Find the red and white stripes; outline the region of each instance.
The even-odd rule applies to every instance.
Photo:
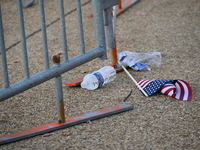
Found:
[[[174,82],[172,82],[166,83],[168,84],[163,85],[159,91],[160,92],[164,94],[180,100],[192,100],[192,89],[190,85],[186,82],[182,80],[170,80]],[[143,88],[144,88],[151,82],[156,81],[154,80],[141,80],[137,83]]]

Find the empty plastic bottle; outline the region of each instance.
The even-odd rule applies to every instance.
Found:
[[[89,90],[94,90],[102,86],[107,83],[111,82],[112,81],[116,78],[116,72],[114,68],[110,66],[106,66],[102,68],[97,71],[91,72],[93,73],[88,74],[84,77],[82,82],[81,83],[81,87],[84,88],[88,89]]]

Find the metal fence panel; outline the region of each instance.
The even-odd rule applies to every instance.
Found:
[[[59,0],[58,5],[59,5],[60,19],[59,17],[62,34],[62,44],[64,55],[64,61],[59,65],[55,65],[50,68],[49,58],[49,54],[47,36],[46,28],[47,28],[45,16],[44,4],[44,0],[39,0],[40,21],[41,27],[43,49],[44,63],[44,70],[40,72],[33,75],[30,75],[29,61],[28,56],[26,42],[27,39],[25,31],[25,27],[23,9],[23,5],[21,0],[17,0],[18,15],[21,41],[24,72],[24,79],[20,81],[13,84],[10,84],[8,69],[7,62],[7,58],[4,35],[3,19],[3,15],[1,11],[1,6],[0,9],[0,33],[1,57],[2,71],[4,83],[4,87],[0,91],[0,102],[22,92],[38,85],[44,82],[53,78],[58,78],[64,73],[96,58],[105,59],[107,58],[106,53],[106,46],[105,27],[108,23],[105,23],[105,18],[107,18],[107,22],[113,23],[111,19],[110,21],[110,17],[107,17],[106,12],[110,13],[109,10],[112,11],[110,8],[117,3],[117,0],[112,1],[98,0],[92,0],[92,4],[94,17],[94,24],[96,41],[96,45],[91,49],[87,51],[85,49],[84,33],[82,17],[82,9],[80,0],[76,0],[76,6],[78,17],[78,24],[80,40],[80,54],[70,59],[68,57],[68,50],[67,43],[65,15],[64,1],[63,0]],[[114,39],[113,37],[110,38]]]

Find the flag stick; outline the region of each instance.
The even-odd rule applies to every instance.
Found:
[[[118,62],[119,64],[127,74],[132,80],[136,85],[142,92],[147,98],[148,96],[144,90],[142,88],[133,77],[123,65],[119,60]]]

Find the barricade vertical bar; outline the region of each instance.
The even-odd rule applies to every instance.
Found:
[[[117,60],[118,61],[117,55],[116,38],[115,32],[116,24],[117,7],[118,6],[114,6],[113,9],[113,16],[112,21],[113,25],[113,29],[114,43],[114,48],[111,49],[112,59],[112,65],[116,70],[120,70],[119,67],[121,68],[118,64]],[[121,1],[118,1],[118,5],[120,5]]]
[[[57,100],[56,103],[57,108],[58,112],[59,121],[57,122],[61,123],[64,123],[65,121],[65,115],[64,106],[63,97],[63,93],[62,80],[61,75],[59,75],[55,77],[55,81],[56,95]],[[60,56],[58,55],[54,55],[53,58],[54,66],[59,67],[60,67]]]
[[[24,69],[25,77],[28,78],[30,77],[29,72],[28,58],[27,53],[26,38],[25,33],[24,20],[22,6],[22,2],[21,0],[17,0],[18,4],[18,12],[20,27],[21,41],[22,45],[23,57]]]
[[[114,11],[113,7],[110,7],[104,10],[104,12],[105,16],[104,14],[105,22],[105,27],[106,39],[106,43],[107,49],[111,49],[115,47],[114,40],[114,36],[115,38],[114,33],[114,25],[115,27],[114,21],[115,19],[113,15],[114,15],[113,12]]]
[[[68,52],[67,44],[66,29],[65,21],[64,6],[63,0],[59,0],[60,14],[61,27],[62,37],[62,43],[63,41],[62,45],[63,43],[64,58],[65,61],[68,61],[68,54],[67,50]]]
[[[0,46],[1,50],[2,62],[2,66],[4,81],[4,87],[7,88],[9,87],[9,81],[8,70],[7,65],[6,52],[5,45],[4,36],[3,27],[3,23],[1,9],[1,4],[0,6],[0,32],[1,30],[0,35]]]
[[[80,46],[82,53],[85,53],[85,49],[84,36],[83,27],[82,16],[81,5],[80,0],[76,0],[77,9],[78,17],[79,32],[80,41],[80,45],[81,47]]]
[[[95,32],[96,38],[96,43],[97,47],[101,47],[104,51],[104,55],[101,57],[99,58],[104,59],[108,58],[107,57],[106,48],[105,33],[104,28],[103,11],[103,5],[101,0],[92,0],[93,9],[94,19]]]
[[[39,0],[40,13],[41,25],[42,30],[43,46],[44,55],[45,61],[44,59],[45,63],[45,69],[49,69],[49,61],[48,48],[47,41],[46,26],[45,16],[44,7],[44,2],[43,0]]]

